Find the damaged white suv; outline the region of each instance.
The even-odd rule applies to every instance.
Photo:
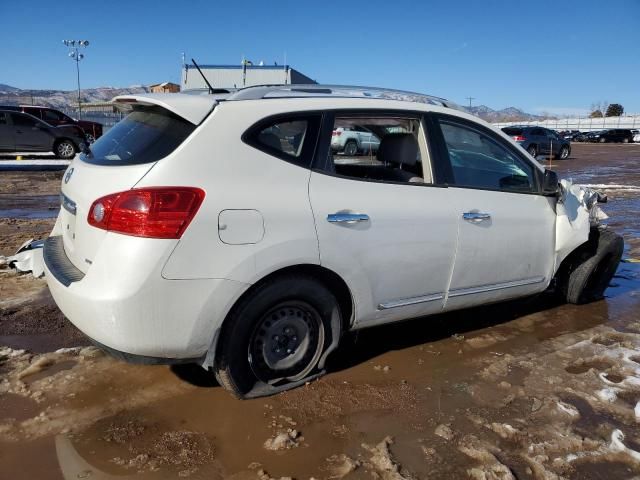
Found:
[[[129,114],[71,163],[62,180],[62,210],[44,248],[47,283],[63,314],[94,341],[121,359],[154,363],[196,362],[214,371],[221,384],[240,398],[270,394],[302,383],[322,373],[327,359],[345,331],[535,294],[553,285],[573,304],[600,298],[620,262],[622,238],[597,225],[597,195],[572,185],[560,186],[555,173],[545,170],[507,135],[439,98],[356,87],[290,86],[252,87],[224,95],[157,94],[120,96],[114,102]],[[332,133],[338,128],[363,128],[381,140],[375,156],[346,159],[331,150]]]

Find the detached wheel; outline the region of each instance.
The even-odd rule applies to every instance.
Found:
[[[535,145],[531,145],[527,148],[527,152],[535,159],[537,157],[538,151],[537,146]]]
[[[61,159],[71,159],[75,156],[76,148],[74,144],[69,140],[61,140],[54,146],[54,151],[57,157]]]
[[[570,148],[567,146],[563,146],[558,154],[556,155],[555,156],[556,159],[561,159],[563,160],[569,157],[570,153]]]
[[[593,229],[588,243],[575,252],[565,260],[559,280],[561,291],[568,303],[577,304],[584,304],[603,298],[604,293],[615,273],[623,253],[624,243],[622,237],[609,230],[599,230]]]
[[[318,363],[325,351],[332,342],[332,321],[340,312],[336,298],[324,285],[307,276],[290,275],[260,285],[237,305],[226,320],[219,343],[215,368],[216,377],[221,385],[237,397],[244,397],[255,389],[262,392],[257,395],[274,393],[297,385],[318,372]]]
[[[345,144],[344,151],[345,155],[350,156],[354,156],[356,155],[358,151],[358,147],[356,142],[352,140],[350,140]]]

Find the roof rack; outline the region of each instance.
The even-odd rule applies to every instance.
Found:
[[[260,85],[243,88],[238,90],[227,97],[226,101],[251,100],[273,98],[327,97],[352,98],[367,98],[397,100],[429,104],[462,110],[457,104],[448,100],[438,97],[413,92],[375,87],[349,86],[339,85],[296,84],[290,85]]]

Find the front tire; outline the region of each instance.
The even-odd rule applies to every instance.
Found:
[[[555,157],[556,159],[560,159],[563,160],[569,157],[570,153],[570,150],[568,146],[563,146],[560,151]]]
[[[564,261],[559,274],[559,283],[560,291],[568,303],[577,304],[589,303],[603,298],[604,293],[615,273],[623,253],[624,243],[622,237],[609,230],[592,229],[588,243],[573,253]]]
[[[287,275],[260,285],[241,300],[226,320],[220,340],[215,367],[215,374],[220,384],[238,398],[266,395],[290,388],[319,373],[318,362],[332,342],[332,321],[340,312],[336,298],[324,285],[310,277],[302,275]]]
[[[57,158],[65,160],[71,159],[75,156],[76,152],[76,148],[74,144],[69,140],[64,139],[64,140],[59,141],[55,144],[54,148],[54,152]]]

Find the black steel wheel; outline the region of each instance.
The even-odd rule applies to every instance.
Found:
[[[335,296],[324,284],[311,277],[300,274],[288,274],[260,283],[246,293],[232,310],[225,320],[215,354],[214,372],[219,383],[237,397],[241,398],[272,394],[297,385],[322,373],[320,360],[338,343],[341,321],[341,312]]]

